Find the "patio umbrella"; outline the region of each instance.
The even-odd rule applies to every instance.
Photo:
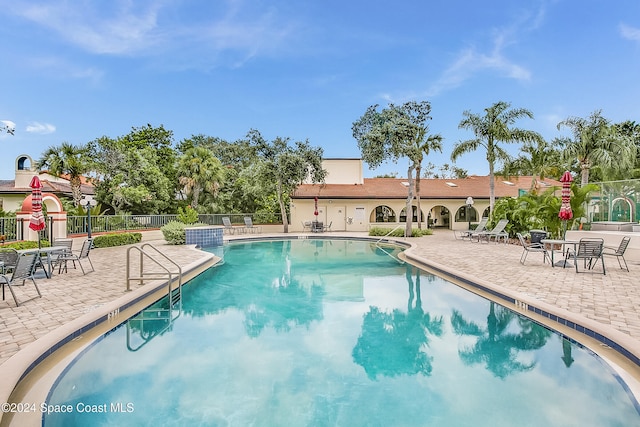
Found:
[[[315,205],[314,214],[316,218],[316,223],[317,221],[317,217],[319,213],[318,210],[318,198],[317,195],[314,199]]]
[[[38,232],[38,247],[41,247],[40,235],[39,231],[43,230],[46,226],[44,217],[42,213],[42,185],[38,177],[39,176],[34,176],[31,181],[30,186],[32,189],[32,213],[30,219],[29,228],[37,232]]]
[[[571,191],[571,183],[573,180],[569,171],[567,171],[561,176],[560,182],[562,182],[561,205],[560,210],[558,215],[560,219],[564,221],[563,230],[563,240],[566,233],[567,221],[573,218],[573,214],[570,203]]]

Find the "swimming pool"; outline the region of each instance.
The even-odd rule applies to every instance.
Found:
[[[224,249],[224,264],[201,274],[184,288],[181,309],[168,310],[167,301],[161,301],[98,340],[73,361],[55,383],[46,402],[53,411],[44,416],[44,425],[343,425],[560,426],[569,425],[626,426],[640,423],[637,403],[608,364],[588,350],[494,302],[482,298],[444,280],[402,263],[368,241],[308,239],[228,244]]]

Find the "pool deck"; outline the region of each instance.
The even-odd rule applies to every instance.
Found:
[[[608,274],[576,273],[574,268],[553,268],[547,263],[543,264],[541,254],[530,253],[524,266],[518,262],[523,251],[520,246],[509,244],[480,243],[456,240],[451,230],[436,230],[433,235],[403,240],[414,246],[407,252],[417,260],[440,267],[457,276],[470,279],[505,294],[517,295],[519,300],[534,302],[546,307],[555,308],[571,317],[596,325],[601,331],[608,332],[623,340],[626,346],[640,348],[640,287],[638,283],[640,264],[628,262],[630,273],[620,269],[616,259],[608,256],[605,260]],[[96,249],[90,253],[96,271],[85,275],[71,267],[67,273],[55,274],[52,278],[37,280],[43,297],[26,301],[17,308],[7,289],[5,301],[0,301],[0,372],[7,367],[7,361],[17,358],[39,345],[37,341],[66,325],[115,301],[127,298],[125,275],[127,246]],[[143,242],[153,244],[183,267],[196,266],[212,256],[191,247],[167,245],[158,231],[145,234]],[[25,287],[14,287],[20,301],[36,295],[34,287],[28,283]],[[366,237],[366,233],[351,233],[330,232],[317,236],[326,237],[341,236]],[[297,232],[286,235],[270,234],[235,236],[230,238],[296,236]],[[80,249],[81,240],[74,242],[74,249]]]

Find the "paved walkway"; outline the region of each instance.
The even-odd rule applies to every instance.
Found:
[[[524,267],[519,263],[522,247],[515,245],[471,243],[467,241],[455,240],[452,231],[438,230],[431,236],[409,239],[415,246],[411,251],[420,258],[446,266],[454,271],[566,310],[612,327],[640,343],[640,287],[638,283],[639,264],[630,264],[630,272],[619,270],[616,259],[606,258],[607,275],[586,273],[577,275],[573,268],[554,268],[542,263],[541,254],[530,254]],[[6,301],[0,301],[0,365],[26,346],[64,324],[124,295],[125,281],[126,247],[94,249],[90,256],[97,271],[84,275],[77,269],[38,282],[44,297],[33,299],[16,308],[9,293]],[[184,246],[169,246],[162,240],[151,242],[184,267],[204,258],[203,252]],[[20,299],[36,295],[33,286],[28,285],[24,288],[16,287]],[[73,247],[78,249],[82,243],[76,242]],[[330,233],[330,235],[345,235],[345,233]],[[348,233],[355,236],[364,234]]]

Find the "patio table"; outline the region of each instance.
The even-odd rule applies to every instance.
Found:
[[[42,264],[47,278],[51,278],[52,274],[52,255],[56,253],[61,253],[67,250],[67,247],[63,246],[50,246],[52,247],[47,247],[28,249],[23,249],[16,251],[20,254],[29,254],[36,253],[42,262],[42,256],[46,254],[47,262],[47,268],[44,268],[44,264]]]
[[[563,260],[554,263],[554,252],[558,249],[554,249],[559,245],[564,256],[566,252],[565,246],[572,245],[575,253],[576,247],[580,242],[576,240],[550,239],[543,239],[540,241],[544,246],[545,248],[550,251],[551,257],[551,263],[552,267],[558,266],[563,268],[570,267],[574,266],[566,260],[566,255]]]

